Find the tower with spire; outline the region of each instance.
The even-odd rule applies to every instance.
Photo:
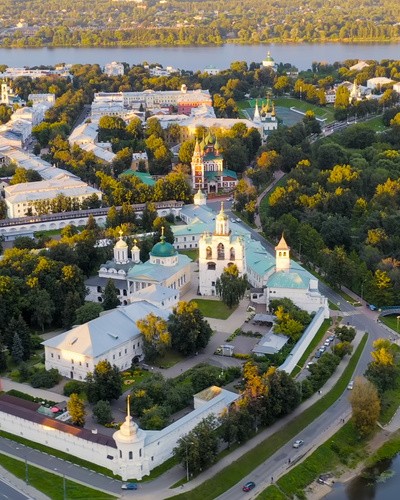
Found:
[[[140,429],[133,419],[130,413],[130,395],[127,396],[127,414],[123,423],[120,428],[113,434],[113,438],[117,446],[118,452],[117,460],[121,477],[125,481],[133,477],[140,479],[145,475],[150,474],[149,460],[145,455],[145,448],[144,444],[146,433]]]
[[[285,240],[283,233],[278,244],[275,248],[276,262],[276,272],[283,271],[290,271],[290,248],[287,244]]]
[[[191,166],[192,174],[192,186],[195,191],[204,189],[207,193],[214,192],[224,189],[227,191],[235,187],[237,183],[237,177],[235,172],[224,169],[222,151],[217,138],[212,135],[209,130],[207,134],[200,142],[197,137],[192,158]]]

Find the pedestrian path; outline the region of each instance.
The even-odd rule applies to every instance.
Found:
[[[6,378],[1,378],[0,381],[3,391],[7,392],[11,390],[17,390],[24,393],[31,395],[31,396],[56,402],[67,401],[70,399],[57,391],[53,391],[35,388],[34,388],[27,384],[15,382],[10,379]]]

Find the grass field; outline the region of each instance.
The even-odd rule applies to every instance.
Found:
[[[4,455],[0,454],[0,461],[1,465],[15,476],[22,480],[26,480],[26,469],[28,476],[29,482],[32,486],[46,495],[53,500],[73,499],[106,500],[112,499],[117,497],[105,493],[82,485],[67,479],[65,483],[66,496],[64,492],[63,477],[48,472],[29,464],[27,468],[24,462]]]
[[[309,110],[313,111],[316,117],[320,119],[326,119],[325,123],[329,123],[334,121],[334,111],[333,107],[325,107],[317,106],[296,98],[290,97],[279,97],[272,99],[276,106],[283,107],[289,109],[292,107],[304,113]],[[256,99],[251,99],[247,100],[244,100],[237,103],[239,109],[243,114],[243,111],[249,108],[254,108],[256,103]],[[259,106],[262,99],[258,99]],[[243,115],[243,117],[248,117]]]
[[[186,250],[179,250],[180,255],[181,254],[186,255],[194,261],[195,261],[198,259],[199,253],[198,249],[190,249]]]
[[[389,129],[385,126],[382,121],[382,116],[378,116],[362,122],[363,124],[368,126],[370,128],[376,132],[382,132]]]
[[[292,420],[283,428],[268,438],[258,444],[255,448],[244,454],[237,460],[211,478],[189,492],[177,495],[171,498],[186,500],[212,500],[233,486],[242,478],[248,474],[270,457],[308,425],[329,408],[343,393],[352,377],[353,373],[365,346],[368,337],[366,333],[348,363],[341,377],[332,389],[332,390],[297,417]],[[269,499],[275,497],[263,497]]]
[[[379,318],[382,322],[383,323],[397,333],[400,333],[400,318],[398,321],[397,318],[397,314],[393,315],[387,316],[380,316],[380,318]]]
[[[236,308],[229,309],[222,301],[216,300],[199,299],[195,298],[190,302],[196,302],[199,308],[205,317],[225,320],[233,313]]]
[[[171,350],[167,350],[165,354],[162,358],[157,359],[153,362],[154,366],[156,366],[160,368],[169,368],[173,366],[179,362],[185,359],[186,358],[182,355],[176,352]]]

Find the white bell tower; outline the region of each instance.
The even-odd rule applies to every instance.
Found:
[[[128,246],[126,242],[124,241],[122,237],[123,233],[121,230],[119,233],[120,234],[119,239],[114,247],[114,261],[118,264],[125,264],[129,262],[128,253]]]
[[[278,244],[275,248],[276,256],[276,272],[283,271],[290,271],[290,248],[287,244],[284,238],[283,233],[281,239]]]
[[[228,236],[230,232],[229,225],[229,219],[227,215],[224,211],[224,205],[222,201],[221,204],[221,208],[219,213],[216,218],[216,220],[215,235],[224,236]]]

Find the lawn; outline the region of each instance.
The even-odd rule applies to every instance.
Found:
[[[153,361],[154,366],[156,366],[160,368],[169,368],[182,361],[185,359],[185,356],[172,350],[167,350],[164,356]]]
[[[137,368],[139,369],[129,370],[125,370],[122,374],[123,381],[121,382],[123,383],[122,390],[125,391],[140,382],[141,382],[146,378],[150,376],[150,374],[148,371],[144,370]]]
[[[383,123],[382,118],[381,116],[377,116],[362,122],[364,126],[365,125],[376,132],[382,132],[389,129]]]
[[[292,377],[295,377],[301,370],[308,358],[311,353],[317,346],[319,344],[326,333],[331,323],[330,319],[325,319],[318,331],[312,340],[296,366],[293,370],[291,374]]]
[[[364,334],[363,338],[350,360],[341,377],[329,393],[328,393],[300,415],[294,418],[281,429],[271,436],[258,444],[255,448],[244,454],[237,460],[211,478],[189,492],[177,495],[173,498],[192,500],[212,500],[236,484],[242,478],[250,473],[267,459],[271,456],[330,407],[344,392],[352,376],[367,341],[368,335]]]
[[[196,302],[200,310],[205,317],[225,320],[233,313],[236,308],[229,309],[223,302],[219,300],[198,299],[194,299],[190,302]]]
[[[186,250],[179,250],[179,253],[185,255],[187,255],[193,261],[197,261],[199,256],[199,252],[198,249],[190,249]]]
[[[304,113],[309,110],[313,111],[316,117],[320,119],[326,119],[325,123],[329,123],[334,121],[334,111],[333,107],[322,107],[314,105],[303,100],[291,97],[277,97],[272,99],[276,106],[287,108],[293,107],[297,110],[304,112]],[[237,102],[238,109],[243,113],[243,111],[249,108],[254,108],[256,103],[256,99],[251,99]],[[258,99],[259,106],[261,102],[261,99]]]
[[[385,316],[380,316],[379,318],[382,322],[384,324],[397,333],[400,333],[400,318],[398,321],[397,318],[397,314],[393,315]]]
[[[63,500],[64,498],[73,499],[88,499],[105,500],[112,499],[117,497],[105,493],[82,485],[67,479],[65,481],[66,496],[64,492],[63,477],[46,471],[29,464],[27,470],[29,482],[32,486],[46,495],[53,500]],[[26,480],[26,464],[22,461],[0,454],[0,459],[1,465],[15,476],[22,480]]]

